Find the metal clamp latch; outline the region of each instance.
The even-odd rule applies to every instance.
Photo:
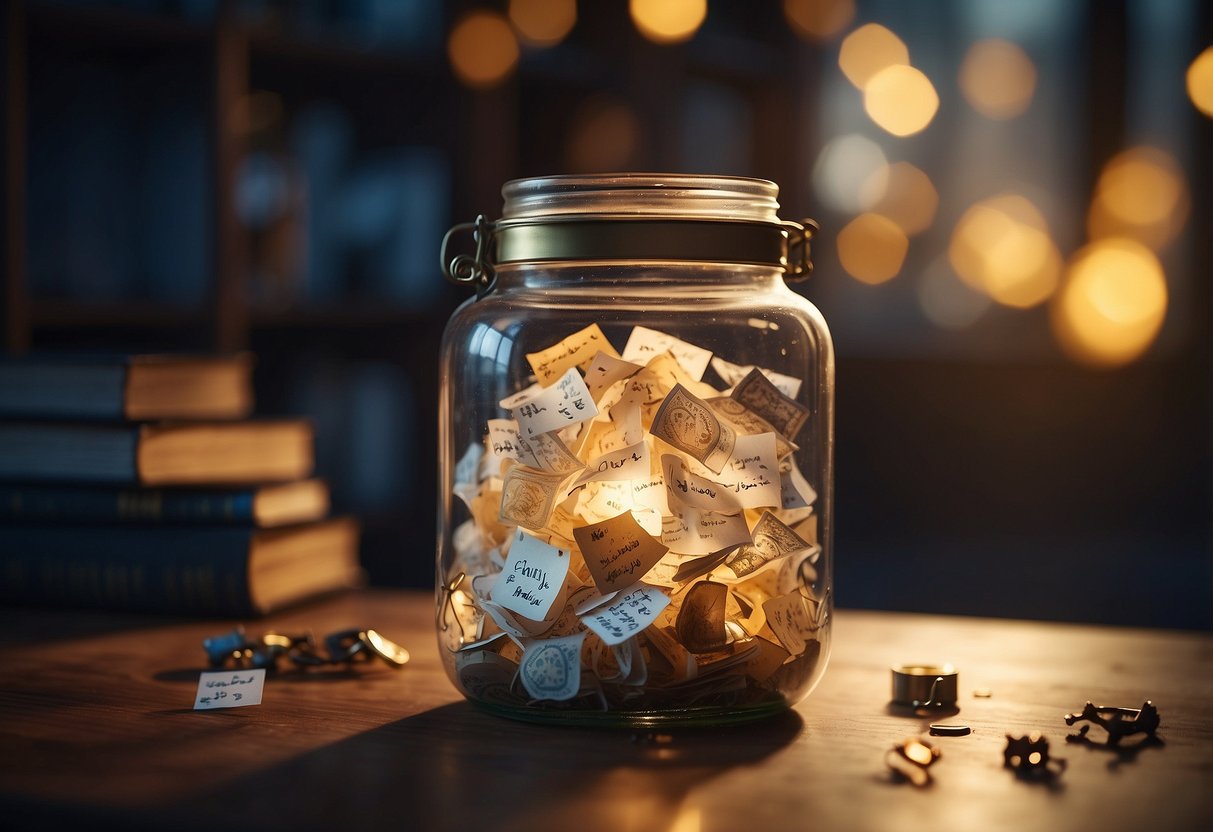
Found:
[[[492,255],[492,249],[495,227],[484,215],[478,215],[474,223],[464,223],[456,225],[447,232],[442,241],[440,253],[440,263],[444,276],[453,282],[463,285],[471,284],[475,286],[478,297],[482,297],[492,290],[496,276]],[[475,246],[473,255],[460,254],[448,259],[448,252],[452,239],[457,233],[471,230]]]
[[[818,223],[810,218],[805,218],[801,223],[791,222],[783,222],[788,234],[785,270],[785,280],[796,282],[808,279],[813,271],[810,242],[820,230]]]

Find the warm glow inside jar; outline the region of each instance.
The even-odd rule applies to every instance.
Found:
[[[806,697],[826,668],[831,630],[834,360],[829,332],[818,311],[783,281],[807,274],[809,230],[778,218],[777,186],[764,180],[710,176],[622,174],[524,179],[505,185],[502,220],[456,228],[444,243],[444,270],[479,289],[449,320],[441,351],[437,621],[441,655],[452,682],[474,703],[501,715],[538,721],[638,725],[747,721],[780,712]],[[469,232],[477,253],[446,260],[462,229]]]

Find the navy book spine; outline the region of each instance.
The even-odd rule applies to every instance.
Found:
[[[0,522],[37,522],[41,521],[119,523],[184,523],[253,524],[255,492],[251,490],[208,491],[96,487],[0,485]]]

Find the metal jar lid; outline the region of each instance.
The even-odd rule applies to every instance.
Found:
[[[491,223],[483,214],[473,222],[456,225],[443,238],[440,262],[445,276],[456,283],[475,285],[480,295],[491,289],[497,266],[575,261],[592,262],[717,262],[779,267],[791,281],[806,279],[811,272],[810,241],[818,227],[814,221],[792,222],[777,218],[776,185],[764,180],[730,177],[646,174],[616,174],[599,176],[566,176],[515,180],[504,185],[505,209],[501,219]],[[456,237],[471,233],[474,254],[451,255]]]

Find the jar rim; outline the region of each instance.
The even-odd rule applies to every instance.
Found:
[[[666,217],[778,223],[778,184],[764,179],[726,175],[623,172],[619,173],[558,175],[522,178],[509,181],[502,188],[504,203],[502,219],[531,219],[597,215]]]

